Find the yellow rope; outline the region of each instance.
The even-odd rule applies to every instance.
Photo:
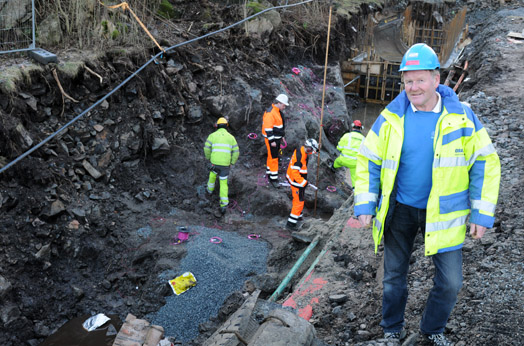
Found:
[[[153,36],[148,30],[146,27],[138,17],[133,11],[127,2],[123,2],[117,5],[106,5],[99,0],[99,3],[104,6],[110,9],[116,9],[122,7],[123,10],[129,10],[130,12],[143,29],[158,47],[161,50],[165,53],[165,51],[158,43]]]

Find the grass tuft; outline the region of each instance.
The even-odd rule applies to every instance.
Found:
[[[0,91],[5,94],[12,94],[18,91],[18,85],[23,82],[30,83],[31,79],[31,74],[34,72],[43,72],[44,69],[39,65],[33,64],[16,64],[18,65],[9,66],[4,68],[0,70]]]
[[[68,61],[63,63],[59,63],[57,66],[58,71],[59,71],[65,75],[72,79],[77,77],[81,71],[83,71],[85,64],[83,61]]]

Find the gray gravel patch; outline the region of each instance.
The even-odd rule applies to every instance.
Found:
[[[266,262],[269,251],[267,243],[261,239],[253,240],[235,233],[199,226],[190,226],[191,235],[188,242],[179,246],[187,246],[187,255],[180,263],[179,268],[175,268],[171,271],[162,273],[159,278],[164,282],[179,276],[188,271],[194,275],[197,281],[196,285],[178,296],[174,294],[166,298],[166,303],[158,312],[150,314],[148,318],[152,324],[161,325],[165,330],[165,335],[176,337],[177,340],[185,342],[192,340],[199,334],[198,325],[209,320],[211,316],[216,316],[225,299],[233,292],[241,289],[248,277],[264,273],[266,269]],[[210,242],[211,237],[218,237],[222,239],[220,245]]]

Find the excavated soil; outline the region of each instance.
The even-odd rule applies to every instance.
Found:
[[[128,312],[142,318],[161,309],[172,292],[166,282],[159,282],[159,275],[178,266],[187,254],[184,245],[172,245],[178,226],[221,230],[244,237],[255,234],[269,247],[266,272],[252,275],[241,290],[230,292],[219,312],[199,327],[200,337],[190,341],[167,335],[177,344],[199,345],[243,302],[243,294],[260,288],[262,297],[268,299],[307,245],[294,241],[283,227],[291,206],[291,195],[286,186],[274,191],[264,178],[265,150],[260,135],[261,115],[276,94],[285,90],[298,101],[289,110],[288,148],[283,150],[281,177],[288,158],[302,137],[318,137],[325,31],[306,31],[286,23],[267,38],[250,38],[240,29],[231,30],[166,54],[51,141],[0,175],[0,345],[39,345],[69,321],[101,312],[124,319]],[[507,33],[524,31],[524,6],[522,1],[509,1],[504,7],[497,1],[469,2],[468,24],[472,43],[466,48],[464,57],[471,65],[459,97],[470,104],[488,130],[501,159],[502,179],[495,225],[480,242],[467,239],[464,250],[464,287],[445,331],[457,345],[519,345],[523,343],[523,257],[524,217],[522,213],[524,100],[520,87],[524,84],[524,41],[508,40]],[[333,146],[349,126],[358,100],[348,99],[347,105],[341,103],[341,79],[337,61],[344,59],[351,46],[351,21],[338,19],[332,31],[323,153],[320,157],[318,205],[311,190],[307,195],[304,232],[323,236],[319,248],[329,247],[317,270],[326,282],[310,321],[316,329],[319,345],[385,345],[379,325],[381,301],[380,276],[381,249],[374,255],[370,229],[360,229],[349,221],[352,214],[352,191],[344,183],[344,173],[333,174],[328,168],[337,153]],[[73,76],[58,71],[65,98],[48,65],[19,83],[17,93],[0,93],[0,164],[7,164],[100,100],[146,61],[143,52],[112,50],[101,55],[71,50],[56,52],[61,62],[82,61],[79,73]],[[218,195],[207,196],[204,190],[208,173],[201,149],[218,116],[230,115],[230,130],[237,139],[242,154],[230,177],[230,207],[223,217],[217,215]],[[431,282],[432,262],[422,254],[422,240],[418,240],[412,260],[409,302],[405,313],[412,344]],[[2,57],[2,66],[26,67],[34,63],[23,57]],[[282,293],[280,304],[294,292],[296,280]],[[229,6],[216,15],[229,19]],[[336,194],[326,190],[327,186],[337,186]],[[300,76],[291,72],[292,67],[300,68]],[[258,139],[249,139],[249,133],[258,133]],[[199,11],[188,5],[187,11]],[[317,167],[311,167],[313,178]]]

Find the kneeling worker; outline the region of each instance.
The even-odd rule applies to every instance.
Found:
[[[236,139],[227,130],[228,122],[226,118],[222,117],[217,120],[217,130],[208,136],[204,148],[204,153],[207,160],[210,160],[211,166],[207,188],[207,193],[211,195],[215,188],[215,182],[218,174],[220,181],[220,212],[224,214],[229,203],[228,196],[228,184],[227,180],[231,166],[235,164],[239,156],[239,148]]]
[[[297,230],[297,223],[302,216],[302,212],[304,205],[304,199],[305,189],[308,185],[316,190],[318,188],[307,182],[307,167],[309,155],[315,154],[318,150],[318,142],[314,139],[307,139],[304,145],[294,151],[288,167],[286,176],[291,187],[292,193],[292,209],[286,225],[286,228],[293,230]]]
[[[362,124],[360,120],[355,120],[352,125],[352,131],[345,134],[341,138],[338,143],[337,148],[341,153],[341,154],[334,162],[332,167],[334,171],[339,168],[343,166],[348,167],[350,171],[351,181],[353,186],[356,177],[356,173],[357,155],[359,151],[360,147],[362,143],[365,138],[361,132],[363,128]]]

